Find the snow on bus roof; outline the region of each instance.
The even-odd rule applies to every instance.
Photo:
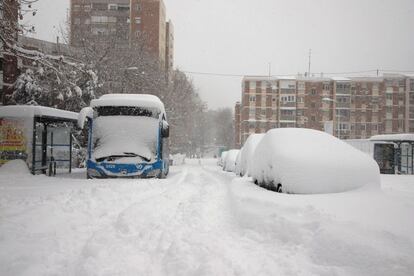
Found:
[[[371,137],[370,140],[373,141],[410,141],[414,142],[414,134],[412,133],[408,133],[404,134],[394,134],[376,135]]]
[[[126,106],[131,107],[136,106],[150,108],[154,108],[158,109],[162,112],[165,113],[164,105],[158,97],[153,95],[145,94],[106,94],[97,99],[91,101],[91,107],[110,106]]]
[[[4,106],[0,107],[0,117],[13,117],[22,118],[26,117],[30,118],[37,117],[45,117],[61,119],[77,121],[78,117],[78,113],[47,107],[42,106],[24,105],[11,105],[9,106]]]

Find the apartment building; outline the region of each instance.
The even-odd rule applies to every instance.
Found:
[[[166,63],[166,70],[167,72],[171,72],[173,71],[174,61],[174,27],[170,19],[167,23],[166,28],[166,51],[165,55],[166,59],[165,65]]]
[[[167,40],[166,9],[163,0],[71,0],[70,21],[70,45],[80,47],[87,41],[95,41],[98,43],[107,43],[116,40],[118,44],[123,44],[132,46],[140,43],[144,43],[144,47],[156,58],[158,59],[162,67],[166,67],[166,54],[167,42],[170,44],[169,49],[173,50],[173,40]],[[173,28],[169,28],[169,36],[173,37]]]
[[[236,104],[236,110],[240,107],[240,115],[236,114],[235,122],[240,121],[240,129],[238,134],[241,146],[251,133],[263,133],[272,128],[298,127],[315,129],[329,132],[342,139],[363,139],[379,134],[384,134],[414,132],[414,76],[405,75],[390,74],[380,77],[370,77],[348,78],[340,77],[330,78],[280,77],[244,77],[242,85],[242,102]]]

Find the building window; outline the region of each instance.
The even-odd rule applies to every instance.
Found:
[[[108,5],[104,3],[93,3],[93,8],[94,10],[98,10],[103,11],[108,9]]]
[[[108,4],[108,10],[118,10],[118,5],[116,4]]]
[[[256,97],[254,96],[250,96],[249,99],[250,102],[252,102],[256,101]]]
[[[135,20],[136,25],[137,24],[141,24],[141,17],[136,17]]]
[[[81,19],[79,18],[74,18],[74,23],[75,25],[79,25],[81,23]]]
[[[316,89],[314,88],[312,88],[311,93],[312,95],[316,95]]]
[[[86,12],[90,12],[91,10],[91,5],[84,5],[84,11]]]
[[[130,9],[130,8],[129,4],[118,4],[118,11],[129,11]]]
[[[136,12],[137,10],[138,12],[141,11],[141,6],[139,3],[135,5]]]
[[[80,11],[80,5],[76,4],[77,5],[73,5],[73,11]]]
[[[91,22],[94,23],[115,23],[117,22],[117,18],[116,17],[108,16],[92,16],[91,18]]]
[[[85,21],[85,25],[89,25],[91,22],[90,18],[86,18]]]

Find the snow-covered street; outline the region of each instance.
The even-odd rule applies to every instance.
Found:
[[[361,189],[339,194],[311,195],[293,195],[270,192],[253,184],[249,178],[238,178],[232,173],[224,173],[216,164],[216,160],[188,160],[186,165],[174,167],[166,180],[86,180],[84,171],[54,178],[0,172],[0,275],[410,275],[414,270],[414,176],[382,176],[382,190]]]

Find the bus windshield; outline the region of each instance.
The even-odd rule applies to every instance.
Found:
[[[98,116],[134,116],[147,117],[158,118],[160,114],[160,111],[154,108],[133,107],[123,106],[102,106],[96,108]]]
[[[146,109],[138,107],[97,107],[98,117],[94,119],[93,132],[93,156],[96,161],[100,162],[131,163],[153,162],[157,156],[157,144],[159,132],[159,114],[156,110]]]

